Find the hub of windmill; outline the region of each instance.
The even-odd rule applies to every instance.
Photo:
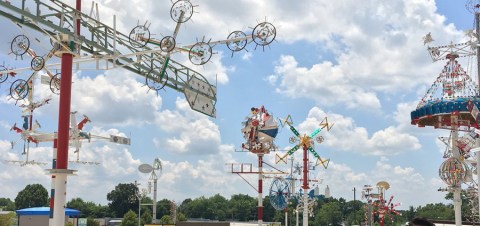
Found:
[[[79,56],[80,48],[77,48],[82,44],[79,37],[67,34],[59,34],[55,35],[55,40],[53,40],[55,51],[55,55],[60,58],[63,53],[69,53],[73,55],[74,57],[78,57]]]

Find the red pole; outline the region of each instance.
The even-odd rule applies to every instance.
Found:
[[[258,188],[258,221],[259,225],[262,225],[263,223],[263,180],[263,155],[259,154],[258,157],[258,165],[259,171]]]
[[[79,35],[80,35],[80,16],[79,16],[76,21],[76,34]],[[80,13],[81,9],[81,0],[77,0],[76,3],[76,11],[77,9]]]
[[[58,132],[58,136],[57,169],[68,169],[68,151],[69,135],[70,113],[71,95],[72,73],[73,55],[69,53],[63,53],[61,61],[61,75],[60,94],[59,113]]]
[[[303,184],[302,188],[304,189],[308,189],[309,188],[308,181],[308,150],[306,145],[303,145]]]

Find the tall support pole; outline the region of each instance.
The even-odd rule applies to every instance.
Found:
[[[309,187],[308,182],[308,150],[306,145],[303,145],[303,183],[302,187],[304,192],[303,195],[303,226],[308,226],[308,210],[309,212],[308,204],[309,206],[308,199],[308,191]]]
[[[55,192],[55,174],[52,174],[51,179],[51,184],[50,203],[49,221],[49,225],[53,225],[54,208]],[[57,137],[57,133],[54,133],[53,151],[52,160],[52,169],[56,169],[57,153],[57,144],[58,146]]]
[[[296,226],[299,226],[299,219],[298,210],[298,206],[295,212],[296,212]]]
[[[455,225],[458,226],[462,226],[461,211],[462,202],[461,197],[461,182],[458,182],[458,184],[454,185],[453,190],[453,195],[454,195],[453,199],[455,215]],[[451,143],[452,153],[454,158],[460,158],[460,154],[457,146],[458,134],[458,115],[454,113],[453,113],[451,117],[451,126],[452,130]]]
[[[478,78],[477,82],[478,82],[477,92],[477,96],[480,96],[480,44],[479,46],[480,41],[478,35],[479,33],[480,35],[480,12],[476,12],[475,15],[475,20],[477,39],[477,74]],[[476,151],[477,169],[477,186],[478,206],[478,212],[480,218],[480,167],[480,153]],[[477,138],[476,141],[476,147],[480,147],[479,142],[479,138]]]
[[[258,217],[258,225],[261,226],[263,225],[263,193],[262,195],[263,189],[263,154],[258,154],[258,171],[259,169],[258,178],[258,213],[257,211]]]
[[[157,222],[156,213],[157,215],[157,179],[155,176],[154,180],[153,203],[153,223],[156,224]]]
[[[356,199],[356,189],[354,186],[353,191],[353,198],[354,196],[353,203],[353,212],[354,216],[352,224],[355,224],[356,220],[356,211],[355,207]]]
[[[289,207],[285,208],[284,213],[285,211],[285,226],[289,225],[288,224],[288,208]]]
[[[478,94],[476,95],[480,95],[480,47],[478,44],[479,42],[478,37],[477,35],[477,53],[476,51],[477,57],[477,79],[478,85],[477,89],[478,89],[476,93]],[[475,15],[476,35],[480,34],[480,12],[476,12]]]
[[[72,73],[73,55],[70,51],[61,54],[61,76],[59,108],[58,133],[58,139],[57,162],[56,167],[54,171],[55,175],[55,194],[53,220],[53,226],[61,226],[65,225],[66,189],[67,191],[67,175],[73,171],[68,170],[68,153],[69,133],[70,117],[71,95]],[[80,18],[78,16],[75,23],[76,36],[80,36]],[[81,0],[76,0],[76,10],[81,12]]]

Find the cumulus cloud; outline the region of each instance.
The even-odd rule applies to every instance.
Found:
[[[218,126],[211,121],[207,116],[201,115],[198,113],[193,113],[185,99],[177,98],[177,111],[166,110],[162,112],[157,112],[155,124],[172,135],[167,138],[155,138],[154,142],[159,149],[161,148],[173,152],[192,154],[217,154],[220,150],[221,141],[220,132]],[[171,123],[171,120],[175,120],[175,123]]]
[[[310,110],[306,120],[299,124],[298,128],[302,131],[313,131],[317,128],[327,115],[330,124],[334,124],[330,132],[324,133],[325,139],[324,144],[330,147],[334,147],[340,151],[346,151],[360,153],[366,155],[385,156],[394,155],[415,150],[419,150],[421,146],[417,138],[407,133],[402,132],[400,129],[394,126],[390,126],[382,130],[376,131],[370,136],[366,128],[357,126],[352,118],[333,113],[328,113],[317,107],[315,107]]]

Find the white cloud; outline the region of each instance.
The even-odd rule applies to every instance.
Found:
[[[314,131],[327,115],[329,123],[334,127],[328,132],[322,134],[325,138],[324,144],[330,147],[334,147],[339,151],[346,151],[360,153],[366,155],[386,156],[391,155],[396,155],[404,152],[408,152],[414,150],[419,150],[421,146],[417,138],[407,133],[402,132],[399,128],[392,126],[386,128],[375,132],[370,137],[367,128],[357,126],[352,118],[333,113],[328,113],[317,107],[315,107],[310,110],[306,120],[299,124],[299,131]]]

